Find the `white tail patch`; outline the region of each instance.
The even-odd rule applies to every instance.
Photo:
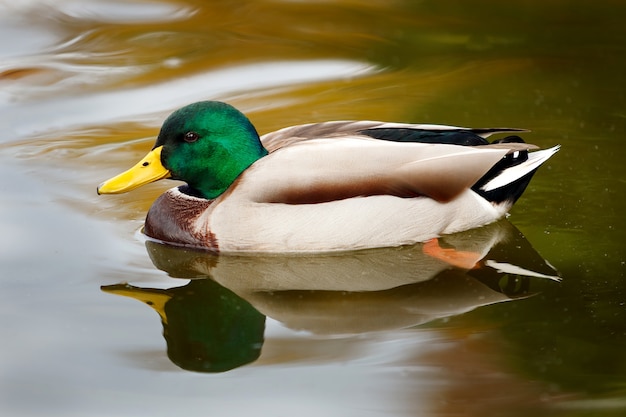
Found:
[[[507,185],[521,178],[536,169],[556,153],[560,148],[560,144],[551,148],[539,151],[529,153],[527,160],[519,164],[506,169],[500,174],[482,186],[481,190],[488,192]]]

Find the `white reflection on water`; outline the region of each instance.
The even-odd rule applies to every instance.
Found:
[[[72,46],[90,33],[90,28],[99,22],[120,22],[124,24],[151,21],[161,22],[190,16],[192,9],[166,3],[82,1],[26,1],[17,3],[0,0],[0,57],[4,58],[0,65],[0,124],[6,134],[1,140],[14,140],[46,131],[125,120],[158,122],[149,118],[156,113],[166,113],[190,102],[208,99],[216,99],[241,92],[275,88],[291,85],[349,78],[370,73],[374,70],[370,64],[347,60],[310,60],[265,62],[221,68],[142,87],[110,89],[103,92],[93,92],[93,86],[110,84],[124,77],[146,73],[156,69],[180,65],[180,59],[165,56],[160,61],[144,65],[106,65],[106,58],[88,50],[73,50]],[[74,25],[85,28],[78,34],[69,32],[67,28]]]
[[[131,2],[117,0],[27,0],[9,1],[0,1],[0,9],[6,18],[22,14],[41,14],[52,13],[73,18],[77,18],[107,22],[146,22],[170,20],[174,20],[189,16],[193,11],[188,8],[183,8],[178,5],[155,1]]]
[[[178,20],[189,16],[194,12],[190,9],[161,2],[143,2],[139,3],[118,1],[84,0],[22,0],[18,1],[6,0],[0,0],[0,57],[3,61],[0,65],[0,72],[9,68],[16,62],[6,60],[11,57],[24,57],[46,50],[50,52],[66,42],[64,24],[70,21],[77,23],[82,21],[83,25],[89,23],[134,23]],[[46,64],[46,59],[39,59],[38,65]]]
[[[0,122],[13,139],[52,129],[66,129],[82,125],[103,124],[107,122],[128,120],[137,121],[161,112],[166,112],[194,101],[214,99],[239,92],[276,88],[295,84],[308,83],[361,76],[372,72],[373,68],[366,64],[344,60],[316,60],[304,61],[267,62],[226,68],[144,87],[111,91],[98,94],[56,96],[31,102],[10,103],[17,96],[0,96]]]
[[[51,1],[43,0],[12,2],[0,0],[0,97],[0,101],[10,102],[41,97],[53,94],[66,93],[71,89],[79,90],[111,82],[142,73],[150,69],[135,65],[108,65],[107,61],[121,55],[124,51],[98,51],[97,48],[75,46],[92,36],[100,27],[125,25],[126,29],[138,24],[161,23],[191,17],[193,10],[177,5],[157,2],[85,1]]]

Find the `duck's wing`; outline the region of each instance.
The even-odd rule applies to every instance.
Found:
[[[360,136],[388,141],[401,142],[435,143],[471,146],[485,145],[489,143],[486,138],[495,133],[522,132],[527,130],[511,128],[467,128],[447,125],[392,123],[376,121],[333,121],[329,122],[306,124],[289,127],[263,135],[260,140],[269,152],[301,141],[324,138],[340,138],[348,136]]]
[[[355,197],[378,195],[389,195],[406,198],[424,196],[443,202],[450,201],[473,185],[511,150],[503,144],[474,147],[442,144],[408,143],[365,139],[360,136],[306,140],[279,149],[258,161],[246,171],[238,186],[247,190],[253,200],[266,203],[307,204],[321,203]],[[507,144],[515,147],[526,144]]]

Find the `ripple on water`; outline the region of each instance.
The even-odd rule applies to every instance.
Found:
[[[174,4],[170,4],[163,2],[138,2],[90,0],[21,0],[23,1],[1,4],[0,9],[4,9],[4,15],[10,14],[17,15],[27,15],[39,13],[43,11],[52,11],[61,16],[77,19],[112,23],[117,22],[134,23],[177,20],[187,17],[194,13],[194,9]]]
[[[72,95],[61,98],[57,96],[16,103],[0,103],[0,123],[8,128],[12,139],[32,135],[37,132],[75,127],[115,121],[138,120],[157,113],[168,112],[194,101],[210,99],[217,99],[242,91],[251,91],[276,88],[300,84],[361,76],[372,73],[375,69],[370,65],[348,60],[306,60],[257,63],[224,68],[134,89],[121,89],[86,95]]]

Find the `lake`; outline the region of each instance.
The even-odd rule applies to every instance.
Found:
[[[393,1],[147,1],[0,0],[0,334],[0,411],[6,416],[291,416],[622,416],[626,411],[626,176],[623,146],[626,130],[626,3],[615,1],[471,2]],[[562,150],[541,167],[507,219],[479,229],[440,238],[443,247],[480,254],[475,268],[455,266],[427,255],[423,245],[314,256],[219,256],[147,241],[141,231],[147,210],[160,193],[180,183],[167,179],[119,196],[97,196],[96,185],[136,163],[152,146],[163,119],[179,106],[206,99],[228,101],[248,115],[261,134],[296,124],[333,120],[378,120],[480,127],[513,127],[531,130],[522,137],[544,149],[559,144]]]

